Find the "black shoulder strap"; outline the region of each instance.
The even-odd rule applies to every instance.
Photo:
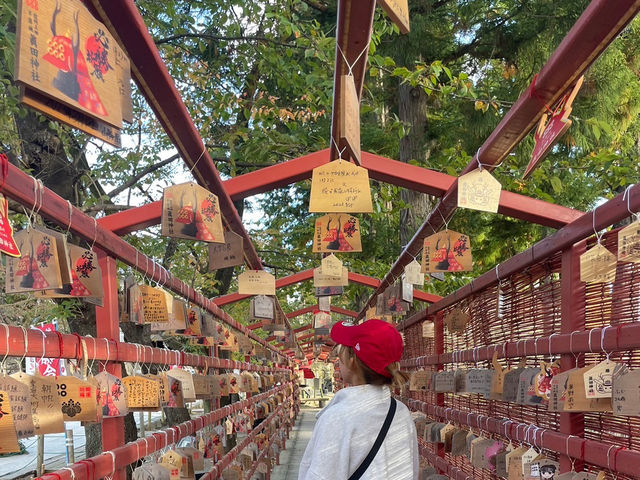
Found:
[[[381,429],[371,449],[361,464],[349,478],[348,480],[357,480],[361,478],[372,462],[377,454],[387,434],[394,417],[396,410],[396,401],[392,396],[388,412]]]

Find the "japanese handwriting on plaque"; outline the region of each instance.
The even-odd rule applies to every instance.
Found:
[[[15,379],[8,376],[0,375],[0,390],[7,392],[7,399],[10,403],[13,418],[13,422],[18,439],[30,437],[34,435],[34,425],[32,419],[32,415],[30,395],[30,388],[26,385]]]
[[[171,237],[198,240],[211,243],[225,243],[224,231],[222,224],[222,217],[217,196],[206,189],[192,182],[182,184],[164,188],[162,206],[162,235]]]
[[[9,393],[4,390],[0,390],[0,453],[11,453],[20,452],[20,447],[16,430],[14,423],[14,417]]]
[[[636,370],[632,371],[626,368],[620,368],[614,371],[612,393],[612,406],[614,415],[624,415],[635,416],[640,415],[640,370]]]
[[[271,320],[274,319],[274,303],[272,298],[264,295],[259,295],[251,299],[251,313],[254,318]]]
[[[444,322],[450,332],[455,333],[462,333],[470,319],[469,315],[459,308],[455,308],[445,317]]]
[[[378,0],[378,2],[393,22],[393,23],[397,25],[401,33],[405,34],[409,33],[410,29],[409,13],[408,0]]]
[[[18,21],[16,51],[16,78],[26,95],[25,103],[55,118],[118,146],[123,117],[131,120],[130,75],[129,60],[104,25],[96,20],[84,5],[79,0],[66,0],[62,2],[23,0],[18,3]]]
[[[622,262],[632,262],[636,263],[640,262],[640,221],[636,221],[622,229],[618,233],[618,260]]]
[[[11,376],[29,388],[30,395],[32,419],[34,427],[34,433],[38,434],[59,433],[64,432],[64,423],[61,408],[61,404],[60,399],[57,393],[57,384],[55,378],[36,375],[27,375],[23,373],[16,373]]]
[[[588,283],[609,283],[615,281],[617,259],[615,255],[599,243],[580,256],[580,281]]]
[[[423,248],[422,273],[435,272],[448,272],[471,271],[473,267],[470,240],[468,236],[451,230],[444,230],[425,238]]]
[[[275,277],[264,270],[247,270],[238,276],[238,294],[259,295],[275,295],[276,293]]]
[[[333,276],[325,275],[321,272],[321,268],[319,267],[314,269],[314,287],[327,287],[344,286],[348,285],[348,271],[347,267],[342,267],[342,276]]]
[[[243,238],[239,235],[231,231],[224,231],[224,243],[211,243],[209,246],[209,270],[211,271],[241,265],[244,263],[243,251]]]
[[[321,266],[321,273],[328,276],[339,277],[342,273],[343,264],[334,254],[330,254],[322,259]]]
[[[435,326],[433,322],[428,321],[424,321],[422,325],[422,334],[423,338],[435,338]]]
[[[459,177],[458,182],[458,207],[496,213],[498,209],[501,190],[501,184],[485,169],[477,169]]]
[[[13,229],[8,217],[8,203],[5,197],[0,193],[0,252],[13,257],[20,257],[20,252],[18,247],[14,240]],[[3,157],[5,162],[8,161],[5,154],[0,154],[0,157]],[[2,158],[0,158],[0,162],[3,161]]]
[[[611,398],[612,394],[613,376],[618,364],[608,359],[606,359],[587,371],[583,376],[584,380],[586,397],[590,399],[593,398]]]
[[[360,140],[360,102],[353,75],[342,75],[340,79],[341,84],[341,88],[339,100],[338,137],[341,141],[345,141],[353,158],[360,162],[361,153]]]
[[[368,172],[363,168],[346,161],[339,159],[313,169],[309,212],[322,212],[369,213],[373,212]]]
[[[165,323],[169,321],[169,317],[167,307],[167,297],[163,291],[146,285],[136,285],[130,288],[130,321],[139,324],[160,322]]]
[[[362,252],[360,224],[358,218],[352,215],[344,214],[327,214],[316,219],[313,246],[313,253],[319,253],[342,252]]]

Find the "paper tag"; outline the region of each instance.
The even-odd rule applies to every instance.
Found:
[[[494,213],[498,212],[499,201],[502,187],[500,183],[495,179],[487,169],[477,169],[458,177],[458,207],[465,208]]]
[[[423,286],[425,281],[424,275],[421,270],[421,264],[414,260],[407,265],[406,265],[404,269],[404,273],[405,281],[411,284],[418,286]]]
[[[607,359],[593,367],[584,374],[584,378],[586,398],[611,398],[612,394],[613,376],[617,363]]]
[[[473,270],[473,266],[470,240],[468,236],[452,230],[443,230],[424,239],[422,265],[421,270],[423,273],[434,272],[452,272],[469,271]]]
[[[373,212],[368,172],[365,168],[360,167],[346,161],[339,159],[313,169],[309,212],[358,213],[369,213]]]
[[[321,266],[321,274],[324,275],[334,277],[340,277],[342,274],[343,263],[333,254],[330,254],[322,259]]]
[[[177,238],[182,238],[207,242],[224,243],[225,239],[218,197],[207,189],[192,182],[182,184],[164,188],[162,206],[162,235]]]
[[[617,261],[617,257],[601,244],[597,244],[580,256],[580,281],[588,283],[609,283],[615,281]]]

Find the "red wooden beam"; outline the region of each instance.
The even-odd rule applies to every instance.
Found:
[[[500,123],[480,148],[477,154],[461,173],[464,174],[476,169],[479,161],[490,170],[504,160],[508,155],[538,122],[548,105],[554,105],[587,69],[634,17],[640,9],[640,0],[619,0],[614,9],[608,0],[593,0],[535,78],[535,83],[529,87],[507,113]],[[448,189],[436,207],[410,241],[360,313],[361,318],[368,307],[372,305],[378,295],[391,283],[393,278],[398,278],[402,270],[421,250],[424,238],[434,231],[438,231],[453,214],[457,207],[457,179]]]
[[[340,99],[342,95],[340,77],[349,73],[349,64],[353,73],[356,92],[360,99],[367,65],[368,49],[371,37],[376,0],[338,0],[338,13],[336,35],[336,43],[333,100],[331,135],[338,143],[338,124]],[[331,141],[331,159],[339,158],[335,144]],[[341,150],[346,146],[341,141],[338,146]]]
[[[317,305],[312,305],[314,306],[309,306],[286,314],[287,318],[292,319],[304,314],[312,312],[320,307]],[[357,312],[332,305],[330,308],[332,312],[352,317],[357,317]]]
[[[88,4],[93,6],[99,18],[123,47],[131,62],[132,76],[164,129],[198,182],[218,196],[221,212],[229,228],[244,238],[244,253],[248,265],[255,269],[261,269],[261,262],[231,198],[224,188],[222,180],[184,103],[135,4],[133,0],[91,0]]]
[[[271,166],[224,181],[224,186],[233,201],[259,193],[286,186],[299,181],[311,178],[313,168],[329,162],[329,150],[325,149],[317,152]],[[370,178],[379,181],[440,197],[453,185],[456,177],[366,152],[362,152],[362,166],[368,169]],[[503,190],[500,200],[499,213],[523,220],[555,228],[559,228],[577,218],[582,212]],[[101,225],[119,235],[130,233],[161,223],[162,203],[158,201],[106,216],[98,220]]]
[[[313,269],[309,269],[276,280],[276,289],[278,289],[313,279]],[[372,277],[352,272],[349,272],[349,281],[366,286],[374,288],[378,285],[380,281]],[[233,293],[214,298],[213,301],[216,305],[221,306],[240,301],[251,297],[252,295]],[[440,300],[441,297],[420,290],[414,289],[414,299],[431,303]]]

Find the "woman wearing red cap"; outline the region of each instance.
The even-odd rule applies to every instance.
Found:
[[[381,320],[372,319],[357,325],[341,322],[336,323],[331,330],[331,339],[337,343],[340,372],[343,380],[352,386],[340,390],[326,407],[317,414],[317,422],[301,462],[298,480],[417,480],[419,469],[417,437],[414,423],[406,406],[392,398],[389,387],[401,387],[407,382],[408,376],[398,370],[403,348],[401,336],[393,326]]]

